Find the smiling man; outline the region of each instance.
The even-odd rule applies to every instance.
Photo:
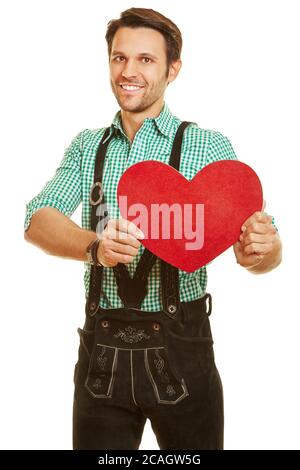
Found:
[[[123,12],[120,19],[109,21],[106,36],[108,51],[111,88],[120,107],[109,128],[85,129],[74,137],[53,177],[27,205],[25,224],[25,239],[52,255],[83,261],[85,267],[86,317],[84,327],[78,329],[80,340],[78,359],[74,372],[73,449],[138,449],[146,420],[150,419],[160,449],[223,449],[223,393],[221,380],[215,362],[209,318],[211,311],[211,295],[206,292],[207,278],[206,266],[191,273],[179,270],[153,255],[140,243],[144,235],[135,225],[120,217],[117,201],[117,185],[124,171],[133,164],[146,160],[156,160],[173,166],[189,180],[206,165],[224,159],[237,159],[228,138],[218,131],[199,128],[196,123],[183,121],[173,115],[163,99],[167,86],[176,79],[182,65],[180,57],[182,45],[181,32],[171,20],[151,9],[132,8]],[[233,247],[237,262],[252,273],[263,273],[275,268],[281,262],[281,242],[272,217],[261,209],[245,221],[241,229],[241,237]],[[77,226],[70,217],[82,201],[82,227]],[[109,221],[99,228],[109,214]]]

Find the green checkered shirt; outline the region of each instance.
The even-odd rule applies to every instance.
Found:
[[[25,230],[29,227],[30,221],[34,212],[46,206],[55,208],[68,217],[72,215],[82,201],[82,227],[90,230],[90,210],[89,195],[94,176],[94,168],[96,153],[105,128],[100,129],[85,129],[76,135],[66,150],[60,164],[51,180],[47,181],[43,189],[26,206]],[[103,187],[109,212],[111,218],[119,218],[120,214],[117,204],[116,192],[118,183],[121,176],[126,169],[135,163],[146,160],[156,160],[168,164],[175,133],[182,120],[172,115],[165,102],[161,112],[157,118],[146,118],[131,144],[123,130],[119,110],[113,120],[113,129],[109,130],[115,134],[108,148],[104,164]],[[236,159],[236,155],[228,138],[217,131],[199,128],[196,123],[191,123],[184,132],[180,168],[180,172],[189,180],[206,165],[212,162],[225,159]],[[179,270],[180,294],[180,301],[190,301],[205,295],[207,283],[207,271],[205,266],[191,273]],[[157,311],[162,309],[159,262],[157,258],[149,276],[148,292],[142,304],[141,309],[149,311]],[[100,301],[100,306],[104,308],[117,308],[122,307],[122,303],[117,293],[117,288],[112,268],[103,268],[103,283]],[[131,263],[127,265],[129,271],[132,277],[144,248],[141,244],[138,254]],[[90,265],[86,262],[84,266],[84,278],[85,294],[87,299],[89,286]]]

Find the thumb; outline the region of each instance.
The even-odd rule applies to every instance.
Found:
[[[262,211],[264,211],[266,204],[266,202],[263,198],[263,204]]]

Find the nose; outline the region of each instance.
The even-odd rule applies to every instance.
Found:
[[[134,60],[128,60],[124,66],[124,67],[122,71],[122,76],[125,78],[132,78],[137,76],[138,74],[138,72],[136,64]]]

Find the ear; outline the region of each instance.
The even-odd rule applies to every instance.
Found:
[[[168,80],[167,78],[168,83],[173,82],[176,78],[181,68],[182,64],[181,58],[171,63],[171,64],[169,68]]]

